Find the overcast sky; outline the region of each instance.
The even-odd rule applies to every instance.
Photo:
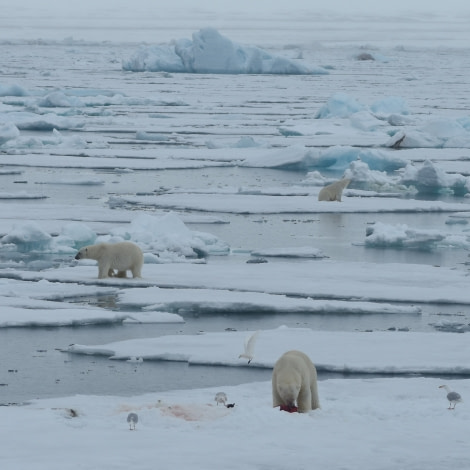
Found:
[[[171,3],[183,3],[186,5],[203,5],[207,8],[225,8],[230,9],[243,7],[249,9],[258,9],[262,8],[271,9],[289,9],[300,8],[324,10],[349,11],[354,10],[358,11],[385,12],[389,13],[404,10],[423,11],[421,12],[434,11],[446,12],[455,11],[470,11],[470,0],[368,0],[175,0]]]
[[[34,10],[56,8],[62,11],[69,9],[74,12],[96,9],[100,10],[104,7],[132,9],[151,8],[152,10],[162,8],[190,8],[205,9],[215,11],[224,11],[245,10],[247,14],[251,12],[259,12],[265,9],[269,11],[303,9],[324,11],[347,12],[351,11],[376,14],[380,13],[387,14],[400,13],[404,11],[423,12],[440,12],[451,15],[461,12],[470,12],[470,0],[81,0],[75,3],[68,0],[0,0],[0,12],[3,8],[14,9],[30,5]]]
[[[210,26],[229,32],[234,41],[255,43],[263,46],[265,39],[264,33],[275,27],[280,32],[276,39],[279,43],[338,40],[340,36],[350,41],[355,37],[358,41],[362,39],[362,28],[375,31],[375,36],[368,36],[370,40],[391,40],[405,43],[407,39],[419,38],[458,42],[460,47],[467,47],[467,33],[470,22],[470,0],[380,0],[77,0],[0,0],[0,40],[31,39],[61,40],[70,37],[92,41],[165,42],[182,37],[187,37],[200,28]],[[340,29],[323,27],[327,22],[339,20],[341,25]]]

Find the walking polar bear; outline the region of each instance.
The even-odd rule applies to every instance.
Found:
[[[352,179],[344,178],[339,180],[324,187],[320,190],[318,198],[319,201],[336,201],[341,202],[342,193],[344,189],[348,186],[351,180]]]
[[[86,246],[80,249],[74,259],[92,259],[98,261],[98,278],[101,279],[109,277],[114,277],[125,278],[127,269],[131,271],[134,278],[141,278],[141,271],[143,264],[143,254],[141,249],[135,244],[131,242],[121,242],[117,243],[103,243]],[[117,269],[117,274],[113,271]]]
[[[307,355],[294,349],[283,354],[277,361],[274,366],[272,377],[272,385],[273,407],[281,406],[281,410],[290,411],[296,411],[303,413],[320,408],[317,386],[317,373],[314,365]]]

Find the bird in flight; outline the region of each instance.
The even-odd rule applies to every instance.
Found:
[[[259,334],[259,331],[257,331],[245,339],[244,348],[244,352],[238,356],[240,357],[238,358],[244,358],[248,359],[248,364],[251,362],[254,356],[254,349],[257,338]]]

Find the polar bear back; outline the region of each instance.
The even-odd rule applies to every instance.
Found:
[[[291,407],[297,405],[299,412],[307,412],[320,407],[317,386],[317,373],[314,364],[306,354],[300,351],[292,350],[283,354],[277,361],[274,366],[272,378],[273,407],[280,406],[284,406]]]
[[[98,261],[99,278],[105,278],[114,275],[114,270],[117,270],[117,277],[126,277],[126,271],[131,270],[133,277],[141,277],[141,271],[143,264],[143,254],[141,249],[135,244],[131,242],[120,242],[118,243],[100,243],[95,245],[91,245],[81,248],[74,259],[92,259]]]

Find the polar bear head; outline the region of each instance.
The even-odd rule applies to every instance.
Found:
[[[77,253],[75,257],[76,260],[83,259],[87,259],[88,257],[88,246],[81,248]]]
[[[279,394],[282,398],[285,405],[292,407],[296,406],[298,397],[300,391],[301,385],[300,383],[288,382],[281,382],[277,384],[277,389]]]
[[[120,244],[115,244],[111,245],[104,243],[100,243],[95,245],[89,245],[81,248],[77,253],[75,257],[76,260],[83,259],[89,259],[98,260],[104,256],[109,249],[106,247],[111,246],[117,247],[111,250],[118,248]]]

